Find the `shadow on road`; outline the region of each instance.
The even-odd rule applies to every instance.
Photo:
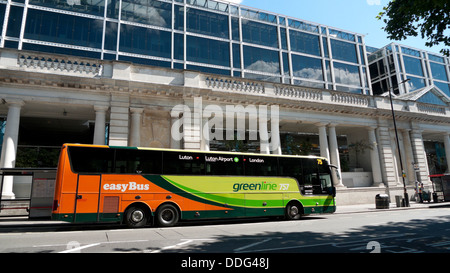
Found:
[[[309,231],[285,233],[287,232],[268,231],[252,235],[238,236],[228,235],[209,237],[213,240],[187,242],[182,248],[166,249],[160,249],[159,253],[368,253],[372,252],[377,253],[450,253],[450,216],[442,216],[431,219],[415,219],[404,222],[390,222],[384,225],[371,225],[349,230],[341,234]],[[127,251],[122,247],[119,251]],[[134,247],[131,251],[137,251]],[[322,224],[327,224],[325,220]]]

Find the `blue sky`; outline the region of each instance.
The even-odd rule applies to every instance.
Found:
[[[385,24],[375,18],[387,4],[390,0],[292,0],[228,0],[231,2],[236,2],[249,7],[272,12],[312,22],[326,25],[358,33],[365,35],[365,40],[367,45],[375,47],[382,47],[393,41],[387,40],[387,34],[381,29]],[[437,53],[444,47],[442,46],[431,48],[425,46],[426,41],[418,37],[405,40],[397,43]]]

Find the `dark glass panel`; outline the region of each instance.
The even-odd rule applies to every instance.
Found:
[[[235,17],[232,17],[232,39],[235,41],[240,41],[239,23],[239,19]]]
[[[335,59],[354,63],[358,63],[357,53],[356,49],[356,45],[354,44],[349,43],[332,39],[329,41],[331,42],[331,46],[333,59]]]
[[[11,6],[10,9],[8,24],[7,28],[7,32],[6,34],[7,36],[19,38],[20,34],[22,21],[23,13],[23,7]]]
[[[290,75],[289,62],[289,58],[287,53],[283,53],[282,56],[283,54],[283,71],[285,76],[289,76]]]
[[[175,5],[174,18],[174,29],[183,31],[184,29],[184,8],[183,6]]]
[[[0,30],[4,29],[3,28],[3,24],[5,12],[6,6],[5,4],[0,4]]]
[[[118,19],[119,11],[120,13],[119,8],[120,0],[106,0],[108,1],[107,10],[107,17],[111,18]]]
[[[228,16],[196,9],[191,8],[187,10],[187,31],[196,33],[218,37],[228,39],[229,37],[229,33]]]
[[[191,36],[187,36],[187,60],[189,61],[221,66],[230,67],[230,54],[229,43],[220,41],[213,40],[197,37]]]
[[[246,42],[271,47],[278,48],[278,42],[277,27],[275,26],[265,24],[256,22],[250,21],[243,19],[242,21],[242,25],[243,41]]]
[[[241,69],[241,62],[240,49],[240,45],[238,44],[233,44],[233,68]]]
[[[287,50],[288,50],[287,41],[287,33],[285,28],[280,28],[280,32],[281,42],[282,49]]]
[[[183,60],[184,60],[184,35],[182,34],[175,33],[174,36],[174,59]]]
[[[117,38],[118,28],[118,24],[113,22],[106,22],[105,37],[105,43],[104,48],[108,50],[112,50],[116,51],[117,47]]]
[[[290,36],[291,50],[293,51],[319,56],[321,55],[320,52],[319,36],[311,34],[304,33],[296,31],[290,30]]]
[[[120,51],[133,53],[160,57],[167,58],[171,58],[171,33],[165,31],[150,29],[130,25],[122,24],[120,31]]]
[[[31,9],[29,9],[26,27],[24,37],[28,39],[32,39],[51,42],[88,47],[96,48],[100,49],[102,45],[103,21],[99,20],[49,12]]]

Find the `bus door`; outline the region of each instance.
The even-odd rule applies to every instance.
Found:
[[[101,181],[101,175],[78,175],[75,207],[75,211],[74,222],[85,222],[98,221],[99,205],[99,196]]]

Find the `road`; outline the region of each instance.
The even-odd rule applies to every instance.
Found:
[[[91,226],[67,225],[36,229],[32,227],[11,230],[3,227],[0,230],[0,253],[154,253],[246,253],[254,255],[260,253],[386,253],[450,253],[450,208],[419,209],[313,216],[305,217],[299,221],[257,220],[205,223],[190,223],[170,228],[160,228],[152,227],[133,230],[118,226],[89,225]]]

